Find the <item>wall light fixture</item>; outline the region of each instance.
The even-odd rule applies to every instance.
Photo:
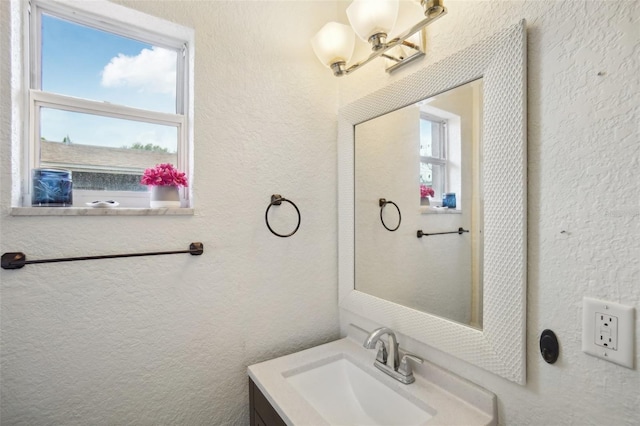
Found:
[[[410,1],[388,0],[353,0],[345,12],[352,27],[335,22],[330,22],[324,25],[311,41],[313,49],[320,61],[332,70],[335,76],[342,76],[350,73],[376,58],[383,57],[390,63],[386,70],[390,72],[424,55],[424,38],[422,30],[431,23],[447,13],[442,0],[420,0]],[[355,46],[355,33],[361,39],[370,43],[372,52],[369,56],[361,61],[348,66]],[[416,23],[416,15],[420,21]]]

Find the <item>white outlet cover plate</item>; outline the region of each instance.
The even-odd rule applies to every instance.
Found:
[[[608,361],[633,369],[634,355],[634,318],[635,308],[619,304],[586,297],[583,298],[583,321],[582,348],[583,352]],[[597,313],[604,313],[617,317],[617,349],[606,348],[595,343],[597,334],[596,317]]]

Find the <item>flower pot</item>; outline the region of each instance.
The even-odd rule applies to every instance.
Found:
[[[430,205],[430,201],[428,197],[424,197],[419,201],[421,201],[420,204],[422,206],[428,206]]]
[[[179,208],[181,205],[178,188],[177,186],[163,186],[157,185],[155,186],[151,186],[150,207],[153,208]]]

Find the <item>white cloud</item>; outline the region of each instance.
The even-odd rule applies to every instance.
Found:
[[[121,54],[111,59],[102,72],[101,85],[105,87],[126,87],[137,88],[139,92],[168,94],[175,95],[176,85],[176,52],[152,46],[152,50],[144,49],[136,56],[129,56]]]

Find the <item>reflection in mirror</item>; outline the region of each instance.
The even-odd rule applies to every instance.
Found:
[[[481,329],[482,321],[483,198],[482,193],[482,78],[355,126],[355,286],[356,290],[417,310]],[[402,224],[396,232],[387,232],[380,222],[398,223],[398,210],[378,208],[379,198],[393,199],[402,213]],[[443,234],[461,228],[470,232]],[[424,236],[417,238],[419,229]]]

